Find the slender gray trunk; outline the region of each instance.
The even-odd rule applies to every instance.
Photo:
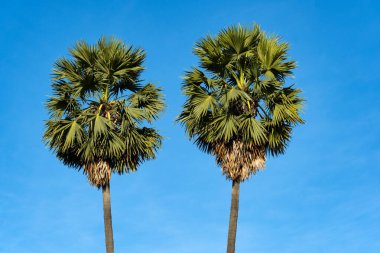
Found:
[[[239,205],[239,190],[240,182],[238,181],[233,181],[232,184],[232,194],[231,199],[230,218],[229,223],[228,236],[227,253],[234,253],[235,251],[236,234],[237,228],[238,211]]]
[[[103,202],[104,220],[105,235],[106,247],[106,253],[114,253],[113,229],[112,226],[111,205],[110,200],[110,186],[108,182],[107,184],[102,187]]]

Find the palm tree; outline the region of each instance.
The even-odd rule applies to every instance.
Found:
[[[187,133],[200,149],[215,156],[216,160],[226,178],[232,181],[232,195],[228,236],[227,253],[234,253],[235,247],[239,198],[239,185],[265,166],[266,159],[268,155],[276,156],[285,152],[286,147],[291,138],[292,129],[296,125],[303,122],[299,114],[304,100],[299,96],[301,91],[293,86],[286,84],[286,78],[292,76],[292,71],[296,66],[295,62],[289,59],[287,54],[288,44],[280,41],[278,37],[266,35],[256,24],[253,28],[244,28],[239,25],[224,29],[215,37],[207,36],[199,41],[194,48],[194,53],[199,59],[199,66],[187,71],[184,78],[183,91],[187,99],[178,120],[184,125]]]
[[[71,58],[61,58],[54,65],[52,82],[53,96],[48,99],[47,108],[51,116],[46,122],[46,130],[44,134],[44,139],[47,145],[65,165],[81,170],[86,174],[90,184],[98,188],[102,188],[106,245],[106,253],[113,253],[114,249],[110,197],[110,181],[112,172],[121,174],[136,170],[140,163],[146,160],[155,158],[155,154],[161,143],[161,136],[149,124],[156,118],[164,106],[161,90],[153,84],[142,85],[139,78],[142,71],[145,54],[142,49],[129,47],[119,40],[112,38],[107,40],[104,36],[94,45],[90,45],[83,41],[76,44],[70,51]]]

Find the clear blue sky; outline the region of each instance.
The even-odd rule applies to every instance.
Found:
[[[80,253],[85,252],[98,253],[105,251],[101,192],[89,186],[83,175],[60,164],[42,143],[43,121],[47,116],[43,104],[50,92],[50,74],[54,61],[59,57],[67,55],[67,49],[81,38],[93,43],[102,35],[115,35],[127,43],[145,48],[147,52],[146,70],[142,78],[164,87],[168,108],[156,125],[166,138],[157,160],[145,163],[137,173],[121,176],[113,176],[111,189],[116,252],[169,253],[186,253],[225,252],[231,185],[221,174],[212,157],[202,153],[186,138],[183,129],[174,123],[184,99],[180,92],[181,78],[185,70],[196,64],[196,59],[192,54],[193,43],[203,36],[216,33],[227,25],[260,23],[264,30],[277,34],[291,44],[290,56],[298,62],[294,81],[303,91],[307,101],[304,114],[307,124],[297,128],[286,155],[274,159],[270,158],[266,169],[242,185],[237,241],[237,253],[338,253],[380,253],[380,149],[379,145],[380,49],[380,4],[376,1],[238,1],[86,1],[2,1],[0,13],[0,79],[1,95],[0,116],[0,253],[11,253]]]

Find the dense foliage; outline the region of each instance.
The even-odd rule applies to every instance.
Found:
[[[178,120],[183,123],[190,138],[203,150],[216,156],[216,160],[221,166],[225,175],[232,180],[243,181],[259,169],[264,167],[267,154],[274,155],[283,154],[291,137],[293,126],[303,122],[300,116],[303,100],[300,96],[300,90],[286,83],[287,78],[291,76],[296,63],[288,57],[288,44],[281,41],[278,37],[266,35],[257,25],[252,28],[246,28],[239,26],[233,26],[221,31],[216,37],[208,36],[200,40],[194,48],[194,53],[199,59],[199,66],[185,73],[183,91],[187,99]]]
[[[90,45],[84,42],[79,42],[70,51],[70,58],[63,58],[57,61],[54,67],[52,84],[53,96],[48,99],[47,106],[51,117],[46,123],[46,131],[44,137],[47,144],[65,164],[84,171],[93,185],[100,187],[108,183],[112,172],[122,173],[135,170],[142,161],[155,157],[155,152],[161,143],[161,136],[149,125],[158,115],[164,106],[161,90],[153,84],[141,84],[140,75],[143,70],[145,55],[144,50],[127,46],[118,40],[102,38],[96,45]]]

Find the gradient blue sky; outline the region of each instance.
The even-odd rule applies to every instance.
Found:
[[[89,186],[82,174],[61,165],[42,144],[43,121],[47,116],[43,104],[50,92],[50,74],[53,62],[59,57],[67,55],[67,49],[81,38],[93,43],[102,35],[114,35],[128,43],[145,48],[147,52],[146,69],[143,79],[160,84],[165,90],[168,108],[156,125],[166,138],[157,160],[145,163],[137,173],[112,178],[112,202],[116,252],[171,253],[225,252],[231,185],[221,174],[212,157],[202,153],[186,138],[183,129],[174,123],[184,99],[180,92],[181,78],[185,70],[196,64],[196,59],[192,54],[193,43],[203,36],[216,33],[227,25],[259,23],[268,33],[276,33],[291,44],[290,56],[299,63],[294,82],[302,89],[307,100],[304,114],[307,124],[297,128],[286,155],[268,161],[267,169],[242,185],[236,252],[241,253],[338,253],[380,253],[380,151],[379,144],[380,50],[380,4],[376,1],[175,1],[2,1],[0,12],[0,78],[1,95],[0,116],[0,253],[60,253],[105,252],[104,242],[101,192]]]

